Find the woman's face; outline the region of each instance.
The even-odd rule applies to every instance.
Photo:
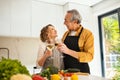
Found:
[[[57,33],[56,29],[52,26],[49,26],[48,29],[48,36],[51,40],[51,37],[53,39],[57,37]]]

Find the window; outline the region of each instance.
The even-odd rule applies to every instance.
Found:
[[[120,56],[120,8],[116,9],[112,11],[99,16],[98,17],[99,24],[99,28],[100,44],[101,58],[102,62],[101,60],[102,68],[102,75],[107,78],[111,78],[112,72],[114,72],[113,67],[116,64],[117,60]]]

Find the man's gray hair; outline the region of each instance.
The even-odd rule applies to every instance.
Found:
[[[71,13],[72,14],[71,21],[75,20],[79,21],[76,23],[81,23],[82,18],[80,14],[76,9],[71,9],[73,10],[68,10],[67,13]]]

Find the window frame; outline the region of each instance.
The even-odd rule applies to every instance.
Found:
[[[99,40],[100,38],[99,42],[100,46],[100,50],[101,64],[102,76],[105,77],[105,70],[104,65],[105,67],[104,54],[104,50],[103,41],[103,37],[102,33],[103,35],[102,30],[101,19],[104,17],[117,13],[118,13],[118,17],[119,25],[118,23],[119,27],[119,34],[120,32],[120,8],[115,9],[113,10],[98,16],[98,27],[99,31],[98,29],[99,33]]]

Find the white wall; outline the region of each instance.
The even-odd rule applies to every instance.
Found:
[[[102,2],[98,4],[93,6],[92,9],[92,13],[93,11],[94,16],[97,16],[105,13],[115,9],[118,8],[120,8],[120,0],[103,0]]]

